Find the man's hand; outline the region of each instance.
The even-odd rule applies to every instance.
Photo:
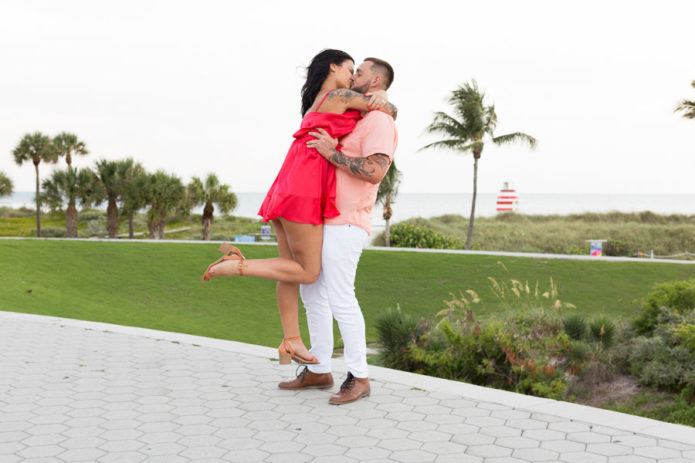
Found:
[[[309,132],[309,135],[315,136],[316,140],[311,140],[306,143],[307,147],[314,148],[325,158],[338,169],[344,170],[353,176],[372,184],[376,184],[380,182],[389,168],[390,162],[389,158],[386,154],[376,153],[364,158],[350,157],[345,155],[336,149],[339,140],[333,138],[323,129],[319,128],[317,132]]]
[[[324,158],[329,159],[338,143],[338,139],[332,138],[323,128],[318,128],[318,132],[313,131],[308,134],[316,138],[313,140],[309,140],[306,144],[307,147],[316,149]]]

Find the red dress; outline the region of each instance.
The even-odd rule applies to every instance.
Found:
[[[308,133],[322,127],[335,139],[352,132],[361,116],[359,111],[347,110],[344,114],[311,112],[307,113],[302,120],[301,127],[293,136],[295,138],[288,152],[281,168],[258,212],[264,222],[280,217],[289,221],[311,224],[323,224],[324,218],[338,217],[339,213],[335,203],[336,193],[335,167],[324,158],[314,149],[306,146],[307,141],[313,139]]]

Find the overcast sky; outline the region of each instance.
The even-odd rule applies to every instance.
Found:
[[[434,111],[448,111],[446,97],[458,85],[475,78],[498,113],[498,134],[523,130],[540,142],[533,152],[523,145],[485,148],[479,168],[479,190],[495,193],[507,179],[523,193],[663,193],[695,194],[695,122],[672,113],[680,99],[695,99],[695,55],[692,28],[694,1],[450,1],[403,2],[199,1],[25,1],[0,3],[0,168],[14,180],[16,192],[34,190],[33,165],[15,166],[11,152],[25,133],[39,131],[52,135],[64,130],[76,133],[92,153],[74,164],[91,167],[96,159],[134,158],[150,170],[164,169],[186,180],[213,171],[236,192],[266,191],[275,177],[300,122],[299,91],[304,79],[303,67],[323,48],[342,48],[359,61],[373,55],[392,62],[396,79],[388,95],[399,108],[397,163],[404,174],[401,192],[472,192],[472,157],[441,151],[416,151],[436,138],[422,135]],[[42,166],[42,178],[53,168]]]

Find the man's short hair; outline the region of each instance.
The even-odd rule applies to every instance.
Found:
[[[372,71],[379,73],[382,77],[383,86],[388,89],[393,82],[394,78],[394,71],[391,65],[387,62],[383,60],[376,58],[372,57],[364,58],[364,61],[369,61],[373,63],[371,67],[370,67]]]

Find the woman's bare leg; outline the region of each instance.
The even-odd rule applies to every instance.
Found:
[[[243,276],[251,276],[285,282],[303,284],[310,284],[317,280],[320,272],[323,225],[313,225],[287,221],[283,219],[276,219],[273,223],[279,223],[283,230],[290,253],[278,258],[246,260],[243,264]],[[240,260],[226,260],[212,267],[209,272],[212,277],[225,276],[240,276]]]
[[[281,281],[277,281],[276,295],[280,317],[283,329],[284,338],[292,338],[300,336],[300,338],[288,342],[291,344],[296,354],[303,358],[310,359],[311,355],[301,339],[299,324],[298,319],[298,296],[299,284]],[[278,242],[278,250],[280,258],[292,259],[292,255],[282,223],[278,220],[273,221]]]
[[[313,283],[319,276],[321,264],[321,254],[323,234],[323,226],[291,222],[280,218],[273,221],[278,241],[279,258],[246,260],[243,264],[243,275],[277,280],[276,294],[285,339],[300,336],[298,317],[298,297],[299,283]],[[211,276],[238,276],[240,261],[236,260],[222,262],[214,266],[210,271]],[[300,338],[288,342],[297,355],[310,360],[312,356]]]

